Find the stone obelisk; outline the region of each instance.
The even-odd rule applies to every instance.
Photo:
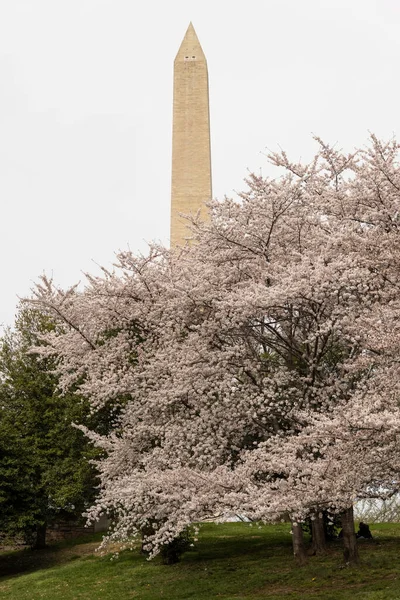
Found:
[[[191,234],[187,227],[188,223],[180,214],[196,214],[200,209],[200,218],[204,220],[208,219],[207,207],[203,204],[212,198],[209,106],[208,75],[207,62],[192,23],[190,23],[174,62],[173,134],[172,161],[171,220],[171,246],[182,245]]]

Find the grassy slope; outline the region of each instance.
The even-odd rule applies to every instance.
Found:
[[[202,527],[198,543],[193,551],[185,555],[181,563],[173,566],[162,566],[158,560],[148,562],[136,552],[123,552],[116,561],[93,554],[98,542],[92,539],[58,545],[49,550],[37,552],[23,551],[0,554],[0,598],[6,600],[131,600],[209,600],[216,598],[226,600],[287,599],[362,600],[400,600],[400,525],[378,525],[371,528],[376,542],[360,542],[361,565],[359,569],[343,568],[340,542],[334,543],[327,557],[311,557],[307,567],[295,569],[291,554],[291,537],[287,525],[264,526],[260,528],[246,524],[231,523],[222,525],[207,524]]]

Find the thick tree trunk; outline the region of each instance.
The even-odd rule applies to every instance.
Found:
[[[356,538],[354,523],[353,507],[350,507],[343,512],[341,516],[342,531],[343,537],[344,558],[345,562],[350,564],[355,565],[359,563],[359,557]]]
[[[311,554],[316,555],[325,554],[327,549],[326,542],[324,526],[323,516],[315,515],[315,518],[311,520],[311,529],[312,539]]]
[[[42,549],[46,547],[46,531],[47,527],[45,522],[45,524],[38,526],[37,530],[36,531],[36,538],[33,545],[33,549],[37,550],[38,549]]]
[[[293,552],[296,563],[300,566],[306,565],[307,559],[306,551],[304,545],[303,532],[300,524],[296,523],[292,523],[292,530],[293,538],[292,536],[293,546]]]

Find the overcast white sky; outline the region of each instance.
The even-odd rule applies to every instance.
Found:
[[[52,274],[59,285],[68,286],[83,278],[82,271],[97,272],[96,262],[109,267],[118,248],[146,251],[145,240],[155,239],[168,243],[169,225],[173,60],[191,19],[209,63],[213,179],[213,195],[220,198],[242,188],[247,169],[269,173],[264,150],[284,147],[293,158],[310,158],[315,148],[312,132],[349,150],[366,142],[369,130],[386,139],[399,132],[400,96],[400,0],[248,0],[236,3],[231,0],[141,0],[0,0],[0,179],[1,221],[0,252],[2,263],[0,323],[12,324],[18,296],[25,296],[40,273]]]

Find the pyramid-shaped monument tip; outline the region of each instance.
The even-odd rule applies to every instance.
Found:
[[[190,61],[194,60],[199,61],[205,61],[206,59],[192,22],[190,22],[180,47],[176,56],[175,61]]]

